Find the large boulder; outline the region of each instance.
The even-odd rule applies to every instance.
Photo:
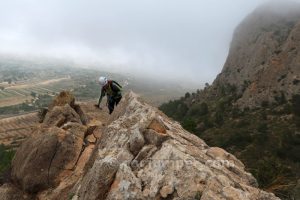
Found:
[[[35,193],[47,188],[54,186],[58,181],[57,179],[60,173],[64,170],[70,170],[75,167],[77,161],[81,152],[83,144],[84,135],[86,128],[79,124],[73,124],[67,131],[56,127],[46,128],[40,129],[38,133],[25,141],[18,150],[12,162],[12,179],[21,186],[22,189],[30,193]]]
[[[66,104],[63,106],[58,106],[54,107],[51,111],[47,113],[43,122],[43,124],[50,127],[53,126],[60,127],[66,123],[69,122],[79,123],[82,124],[80,117],[73,108],[70,107],[70,105]]]
[[[44,118],[43,122],[26,141],[25,140],[18,150],[12,162],[12,179],[20,188],[29,193],[36,193],[59,184],[62,175],[66,171],[74,169],[85,146],[84,139],[88,128],[82,124],[81,116],[76,111],[81,111],[80,106],[76,105],[74,97],[70,92],[61,92],[54,100]]]

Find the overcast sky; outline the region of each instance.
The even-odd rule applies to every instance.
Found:
[[[180,78],[184,80],[195,80],[202,83],[212,81],[222,68],[228,53],[229,46],[234,28],[242,21],[245,16],[267,0],[18,0],[0,0],[0,53],[9,53],[23,55],[48,56],[62,58],[70,58],[81,63],[90,64],[95,63],[101,68],[105,66],[123,72],[132,71],[158,77],[165,76]]]

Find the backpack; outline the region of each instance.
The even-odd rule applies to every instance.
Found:
[[[109,79],[107,86],[106,88],[105,86],[106,93],[110,96],[120,95],[122,90],[122,86],[118,83],[116,81],[110,80]],[[116,84],[115,85],[118,89],[119,90],[115,90],[112,88],[112,84]]]

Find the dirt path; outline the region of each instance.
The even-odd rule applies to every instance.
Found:
[[[58,82],[65,80],[69,80],[72,78],[69,76],[61,78],[47,80],[35,83],[31,83],[25,84],[15,85],[4,88],[6,89],[21,89],[28,88],[36,86],[46,85]]]
[[[105,126],[109,118],[108,110],[104,104],[102,105],[103,109],[102,110],[98,109],[94,106],[95,102],[96,101],[89,101],[87,102],[78,102],[84,113],[88,116],[89,120],[89,126]]]

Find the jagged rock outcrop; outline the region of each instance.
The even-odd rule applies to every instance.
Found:
[[[243,21],[237,28],[234,33],[229,54],[222,71],[214,82],[214,86],[218,87],[227,84],[235,85],[238,89],[241,96],[237,103],[240,107],[251,107],[260,106],[263,101],[272,102],[276,102],[276,99],[284,97],[291,100],[292,95],[300,93],[300,24],[300,3],[281,1],[283,2],[273,1],[258,8]]]
[[[171,120],[155,108],[145,103],[134,93],[128,93],[108,121],[108,125],[103,129],[103,125],[96,124],[94,118],[91,123],[85,126],[77,119],[81,118],[74,113],[73,118],[66,117],[64,123],[57,123],[61,118],[51,114],[57,110],[65,111],[69,114],[70,104],[55,107],[47,114],[46,119],[53,115],[51,123],[42,124],[37,133],[22,144],[14,158],[12,174],[13,182],[0,188],[0,195],[5,196],[7,200],[14,199],[12,191],[16,190],[16,195],[26,191],[28,196],[20,195],[20,199],[25,199],[31,195],[36,199],[69,199],[78,200],[107,199],[113,200],[118,199],[199,199],[203,200],[234,199],[247,200],[279,199],[272,194],[258,189],[256,181],[252,175],[244,170],[244,165],[237,158],[220,148],[207,146],[205,142],[196,136],[184,130],[178,123]]]
[[[56,98],[52,104],[52,107],[44,118],[43,123],[30,138],[25,141],[18,150],[12,162],[12,174],[11,174],[13,181],[19,185],[21,189],[29,193],[36,193],[40,191],[56,185],[60,182],[58,175],[65,171],[74,169],[84,146],[84,138],[88,128],[82,124],[81,118],[71,106],[75,107],[75,97],[69,98],[67,102],[61,99],[62,96],[74,96],[67,92],[62,92]]]
[[[54,122],[58,123],[57,127],[59,124],[63,124],[67,121],[73,122],[71,121],[75,120],[81,123],[85,126],[88,122],[88,121],[87,117],[79,105],[75,104],[75,99],[74,95],[67,91],[62,91],[53,101],[48,107],[49,108],[44,108],[39,112],[40,122],[48,125],[52,125],[54,124],[50,124]],[[51,111],[51,115],[47,115],[47,114],[50,110]],[[77,116],[79,116],[79,120],[78,118]]]

